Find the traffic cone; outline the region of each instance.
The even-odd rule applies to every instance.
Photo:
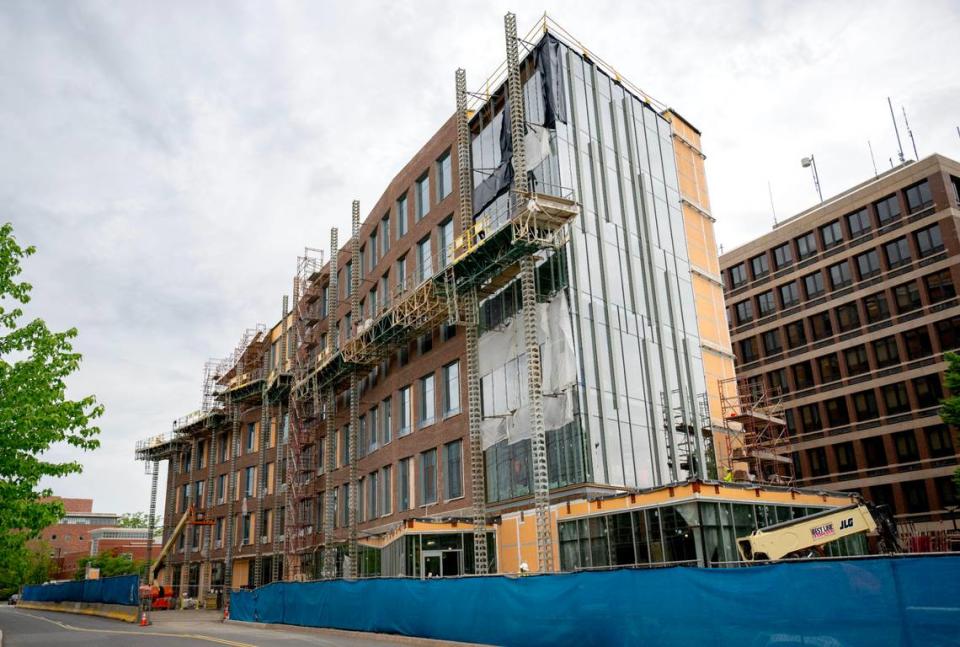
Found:
[[[152,624],[148,618],[146,611],[143,611],[141,615],[139,626],[144,627],[149,626]]]

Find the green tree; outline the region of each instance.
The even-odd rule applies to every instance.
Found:
[[[66,379],[79,368],[81,356],[73,350],[71,342],[78,334],[75,328],[62,332],[52,332],[41,318],[23,323],[23,308],[30,300],[31,285],[20,280],[21,261],[36,252],[33,247],[22,247],[15,238],[12,226],[8,223],[0,227],[0,512],[0,576],[15,578],[0,582],[0,588],[23,584],[24,563],[31,563],[27,541],[36,537],[43,528],[57,521],[63,514],[62,504],[42,500],[52,492],[39,486],[43,477],[59,477],[82,472],[80,461],[56,462],[44,459],[46,452],[56,445],[65,443],[79,450],[93,450],[99,446],[99,429],[91,424],[104,411],[92,395],[76,400],[67,399]]]
[[[74,577],[78,580],[84,579],[87,566],[95,567],[100,569],[100,577],[110,577],[120,575],[137,574],[145,567],[145,562],[141,560],[135,560],[128,554],[105,553],[100,555],[81,558],[78,562],[77,570]]]
[[[145,512],[137,512],[133,513],[122,513],[118,522],[118,526],[130,528],[149,528],[149,514]],[[154,527],[159,528],[161,524],[159,515],[155,515],[154,520]]]
[[[945,381],[947,388],[953,395],[941,402],[940,418],[948,425],[960,426],[960,355],[948,351],[944,356],[947,366],[945,374]],[[958,495],[960,495],[960,467],[954,473],[953,479]]]

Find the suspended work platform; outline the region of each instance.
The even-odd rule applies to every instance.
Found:
[[[298,390],[307,388],[314,378],[320,387],[329,387],[346,378],[352,371],[372,367],[415,338],[446,322],[459,322],[474,317],[476,313],[462,312],[457,298],[474,291],[481,296],[492,294],[518,275],[520,260],[539,251],[560,249],[567,240],[564,226],[580,212],[571,192],[563,196],[511,192],[511,216],[495,224],[486,218],[478,220],[455,239],[449,264],[409,289],[398,285],[399,293],[391,304],[366,321],[354,323],[354,334],[337,350],[317,356],[315,367],[294,385]]]

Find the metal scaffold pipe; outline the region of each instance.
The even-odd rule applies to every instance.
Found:
[[[326,578],[336,578],[336,553],[333,534],[336,511],[334,505],[333,473],[336,467],[335,446],[335,435],[336,431],[335,416],[336,398],[332,386],[328,392],[324,414],[326,431],[325,442],[323,538],[324,542],[323,563],[323,573]],[[327,292],[327,335],[326,352],[331,355],[338,346],[338,336],[335,324],[337,307],[339,299],[338,272],[338,230],[334,227],[331,231],[329,277]]]
[[[534,500],[536,513],[537,541],[539,565],[538,572],[553,572],[553,550],[550,526],[549,484],[543,411],[541,361],[537,328],[536,257],[531,254],[520,260],[520,269],[523,331],[526,350],[529,418],[530,422]],[[513,148],[514,189],[519,201],[526,201],[529,191],[525,155],[526,119],[519,63],[516,16],[509,12],[505,17],[505,30],[507,57],[509,114]]]
[[[479,360],[478,327],[478,304],[476,290],[470,289],[460,300],[463,310],[462,317],[465,330],[465,358],[468,396],[467,405],[471,475],[471,491],[475,572],[482,575],[489,573],[486,532],[485,479],[481,424],[482,410]],[[467,108],[466,71],[461,68],[456,71],[456,109],[460,228],[461,232],[467,232],[473,226],[473,187],[470,136]]]
[[[359,376],[355,369],[350,372],[350,414],[348,447],[349,451],[349,475],[348,518],[349,532],[347,554],[349,563],[344,576],[352,579],[357,577],[358,503],[358,454],[359,400]],[[359,236],[360,224],[359,201],[354,200],[352,206],[351,273],[350,279],[351,301],[351,330],[347,330],[347,336],[352,338],[354,330],[360,325],[361,314],[359,304],[360,275],[362,271],[359,248]]]

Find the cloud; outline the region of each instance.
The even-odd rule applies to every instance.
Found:
[[[454,68],[463,65],[474,88],[503,58],[502,16],[511,6],[504,2],[284,2],[64,3],[21,0],[0,4],[0,204],[21,240],[39,247],[26,272],[36,287],[30,314],[44,317],[54,328],[79,327],[84,364],[69,386],[75,395],[95,393],[106,406],[101,449],[84,457],[85,474],[52,483],[59,494],[95,497],[98,511],[145,510],[149,483],[132,458],[134,440],[169,429],[171,420],[199,406],[202,362],[228,353],[245,328],[278,320],[282,293],[289,293],[296,255],[306,246],[327,247],[330,227],[348,228],[351,199],[369,209],[399,169],[452,113]],[[866,142],[871,140],[881,168],[894,151],[885,96],[908,107],[921,155],[936,151],[960,157],[955,120],[960,91],[950,52],[960,25],[956,4],[945,1],[915,4],[863,2],[570,3],[551,4],[551,15],[634,83],[678,110],[702,129],[719,242],[730,247],[762,233],[772,223],[766,182],[771,182],[778,216],[785,217],[810,205],[816,194],[798,158],[815,152],[826,194],[836,193],[873,173]],[[523,32],[541,13],[517,6]]]

